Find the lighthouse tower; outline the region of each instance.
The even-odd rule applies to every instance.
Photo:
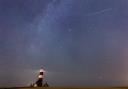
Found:
[[[44,73],[45,72],[43,68],[41,68],[39,72],[38,79],[36,82],[37,87],[42,87],[43,85]]]

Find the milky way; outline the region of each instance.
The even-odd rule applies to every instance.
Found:
[[[45,80],[52,86],[100,86],[98,85],[105,86],[128,85],[128,78],[127,61],[128,45],[127,34],[128,12],[127,14],[128,5],[127,7],[128,2],[125,0],[10,0],[0,0],[0,60],[0,80],[0,86],[24,86],[29,84],[35,81],[38,73],[38,69],[43,66],[46,71],[46,76]]]

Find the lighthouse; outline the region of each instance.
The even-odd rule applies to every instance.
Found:
[[[39,71],[38,79],[35,84],[36,84],[37,87],[42,87],[43,86],[44,74],[45,72],[43,68],[42,67]]]

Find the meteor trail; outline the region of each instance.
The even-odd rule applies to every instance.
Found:
[[[86,16],[92,16],[101,14],[112,10],[112,8],[106,8],[108,9],[104,9],[96,12],[86,14]]]

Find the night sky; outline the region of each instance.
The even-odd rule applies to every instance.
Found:
[[[0,87],[5,86],[25,86],[36,81],[38,75],[38,71],[42,66],[46,71],[45,80],[52,86],[124,86],[128,86],[128,0],[0,0]]]

